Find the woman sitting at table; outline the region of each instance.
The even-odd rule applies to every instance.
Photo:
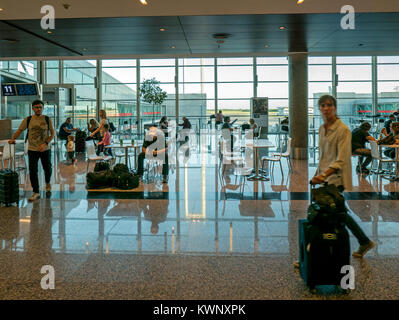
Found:
[[[103,128],[104,128],[104,135],[102,141],[101,140],[98,144],[97,152],[96,153],[98,157],[102,151],[105,155],[113,156],[111,148],[109,148],[105,149],[105,146],[110,146],[111,144],[111,134],[109,131],[109,125],[107,124],[105,124]]]
[[[395,139],[395,144],[399,144],[399,122],[394,122],[390,124],[391,128],[391,132],[390,135],[392,135]],[[395,148],[388,148],[383,152],[384,154],[384,155],[392,159],[396,158],[395,157]]]
[[[101,140],[101,137],[99,132],[97,129],[100,127],[100,126],[96,119],[90,119],[89,123],[87,123],[87,127],[90,134],[96,131],[97,130],[97,131],[93,137],[91,137],[91,135],[88,136],[86,140],[91,140],[93,139],[99,141]]]

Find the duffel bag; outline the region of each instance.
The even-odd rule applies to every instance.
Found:
[[[109,170],[104,170],[106,171],[95,172],[91,172],[87,173],[86,178],[87,185],[86,183],[87,190],[88,189],[96,189],[101,188],[112,187],[113,177],[113,173]]]
[[[115,184],[114,185],[115,187],[120,189],[127,190],[133,189],[138,187],[139,183],[139,178],[138,176],[131,173],[126,172],[117,174],[114,180]]]

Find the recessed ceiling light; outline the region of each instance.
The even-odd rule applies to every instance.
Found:
[[[266,44],[265,43],[264,47],[267,48],[270,46]]]
[[[297,0],[297,4],[302,4],[304,1],[305,0]]]
[[[161,33],[162,32],[165,31],[165,28],[160,28]]]
[[[3,11],[3,8],[0,8],[0,11]]]
[[[47,32],[48,34],[52,34],[52,31],[48,30]]]
[[[177,48],[173,45],[171,46],[169,47],[173,49]]]
[[[84,48],[81,50],[85,51],[88,49]]]
[[[147,5],[148,4],[146,0],[140,0],[140,3],[144,5]]]
[[[288,29],[284,26],[280,26],[279,29],[281,30],[285,30]]]

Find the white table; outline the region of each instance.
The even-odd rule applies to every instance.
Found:
[[[255,169],[255,174],[252,175],[247,179],[251,181],[256,180],[268,181],[271,179],[265,175],[264,174],[259,172],[258,157],[258,149],[263,148],[269,148],[274,147],[273,143],[270,140],[266,139],[255,139],[254,138],[252,146],[251,144],[247,142],[246,145],[247,147],[251,147],[254,149]]]

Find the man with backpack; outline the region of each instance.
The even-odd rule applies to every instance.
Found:
[[[29,169],[30,180],[33,190],[33,194],[29,199],[29,201],[34,201],[40,198],[39,190],[38,167],[38,161],[41,160],[42,166],[45,174],[46,188],[46,192],[51,192],[51,186],[50,182],[52,171],[51,156],[49,144],[54,137],[55,133],[51,120],[48,116],[42,115],[44,103],[40,100],[36,100],[32,103],[32,107],[34,114],[24,119],[15,133],[9,142],[9,144],[14,144],[19,135],[26,129],[28,129],[26,139],[29,145],[28,149]]]

